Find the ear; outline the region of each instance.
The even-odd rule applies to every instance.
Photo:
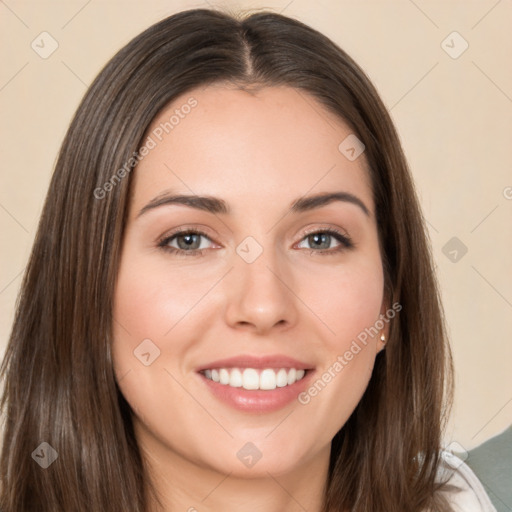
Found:
[[[382,323],[383,324],[382,328],[377,336],[377,353],[384,349],[388,340],[389,336],[389,327],[390,319],[387,313],[390,309],[389,301],[384,297],[381,308],[379,319],[380,320],[379,325]]]

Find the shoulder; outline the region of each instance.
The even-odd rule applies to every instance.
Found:
[[[450,504],[454,512],[497,512],[489,498],[482,484],[467,464],[453,453],[446,451],[441,451],[441,463],[437,473],[438,481],[446,482],[446,487],[441,491]]]
[[[512,487],[511,483],[512,467],[512,425],[504,431],[469,451],[466,463],[478,477],[484,486],[489,496],[498,510],[508,510],[512,511]]]

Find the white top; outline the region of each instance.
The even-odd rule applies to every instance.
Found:
[[[444,480],[451,475],[447,483],[455,486],[461,490],[458,492],[444,492],[454,512],[497,512],[489,498],[481,483],[471,469],[460,458],[448,451],[441,451],[443,465],[439,469],[440,477]]]

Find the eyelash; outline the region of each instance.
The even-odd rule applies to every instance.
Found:
[[[319,254],[323,256],[337,254],[346,250],[353,249],[355,245],[349,236],[333,228],[327,229],[319,229],[306,233],[301,240],[301,242],[308,237],[315,234],[326,234],[331,236],[341,244],[333,249],[327,249],[319,250],[309,249],[311,253]],[[166,236],[158,242],[158,247],[166,252],[179,256],[202,256],[205,250],[206,249],[196,249],[189,251],[175,248],[168,245],[173,239],[180,235],[199,235],[210,239],[210,237],[205,233],[199,230],[189,229],[182,229],[175,232],[168,236]]]

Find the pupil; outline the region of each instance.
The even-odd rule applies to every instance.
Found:
[[[323,248],[327,248],[329,247],[329,243],[328,241],[329,235],[325,234],[326,233],[320,234],[316,234],[312,235],[312,238],[314,242],[314,244],[323,245],[322,249]]]
[[[178,244],[181,248],[190,249],[194,244],[196,245],[192,248],[196,248],[200,245],[197,244],[198,239],[199,239],[198,235],[194,234],[186,234],[178,238]],[[184,244],[179,242],[183,240]],[[195,237],[196,239],[193,238]]]

